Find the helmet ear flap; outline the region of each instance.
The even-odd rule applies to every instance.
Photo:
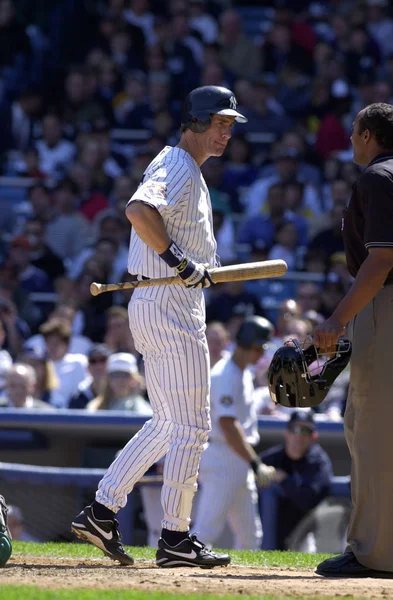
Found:
[[[188,124],[188,128],[195,133],[204,133],[210,126],[211,120],[205,121],[198,119],[198,117],[194,115],[190,119]]]

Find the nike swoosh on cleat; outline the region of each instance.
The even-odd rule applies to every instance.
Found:
[[[183,558],[195,559],[197,557],[197,553],[194,551],[193,550],[189,553],[178,552],[165,548],[165,552],[170,553],[176,556]]]
[[[95,529],[107,540],[109,541],[110,540],[113,538],[113,533],[111,532],[106,532],[99,527],[94,521],[87,516],[88,521],[92,524]]]

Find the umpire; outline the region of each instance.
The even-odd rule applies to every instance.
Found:
[[[346,438],[352,458],[351,481],[353,507],[348,534],[348,545],[345,554],[324,561],[318,565],[316,572],[324,576],[375,577],[383,575],[382,571],[393,573],[393,519],[392,515],[393,477],[392,461],[393,447],[392,425],[393,421],[393,374],[391,350],[393,331],[393,106],[383,103],[374,103],[359,112],[355,119],[351,138],[354,154],[354,163],[366,167],[354,185],[350,201],[344,212],[343,235],[349,272],[355,279],[353,284],[330,318],[316,328],[313,340],[322,351],[332,351],[338,337],[344,333],[345,327],[353,345],[349,393],[344,420]]]

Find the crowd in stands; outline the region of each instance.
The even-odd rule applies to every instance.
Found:
[[[232,340],[244,315],[263,314],[276,325],[275,347],[289,336],[308,337],[316,323],[329,316],[352,282],[346,268],[341,231],[342,214],[359,171],[352,161],[350,138],[354,114],[368,102],[391,101],[393,78],[393,12],[387,0],[306,0],[266,2],[232,2],[224,0],[98,0],[94,3],[66,0],[34,4],[24,0],[0,0],[0,117],[3,131],[0,142],[0,343],[0,385],[7,402],[13,403],[10,386],[23,380],[28,401],[33,373],[26,365],[35,369],[35,397],[55,407],[83,407],[100,397],[92,406],[116,406],[106,397],[113,388],[104,369],[115,353],[131,353],[137,361],[128,367],[133,393],[144,395],[142,364],[127,326],[128,291],[91,297],[89,283],[126,280],[130,228],[123,209],[135,190],[148,163],[165,144],[177,144],[182,101],[191,88],[207,84],[231,86],[248,121],[241,132],[235,127],[226,155],[207,161],[202,168],[211,196],[221,264],[279,258],[287,260],[289,277],[217,286],[206,293],[208,322],[222,323],[214,335]],[[341,396],[332,403],[331,415],[341,416],[344,400]],[[261,414],[278,412],[261,393]],[[256,372],[261,388],[266,387],[263,373]]]

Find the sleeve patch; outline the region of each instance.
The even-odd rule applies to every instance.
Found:
[[[147,197],[158,197],[162,199],[165,199],[167,195],[167,188],[165,182],[147,181],[143,186],[144,191]]]
[[[228,396],[222,396],[220,400],[220,404],[221,404],[224,406],[230,406],[234,404],[234,401],[232,397]]]

